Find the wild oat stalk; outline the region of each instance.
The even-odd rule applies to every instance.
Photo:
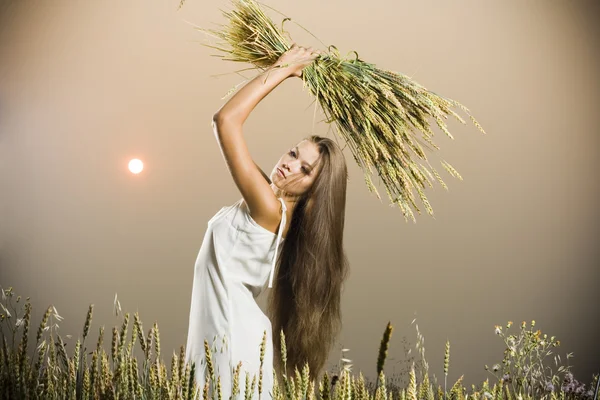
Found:
[[[355,51],[354,58],[343,58],[335,46],[329,46],[328,51],[303,70],[302,76],[304,85],[317,100],[326,117],[326,122],[335,124],[336,130],[350,148],[354,158],[363,172],[368,189],[382,199],[372,181],[373,168],[383,183],[391,203],[399,206],[406,220],[410,217],[416,223],[415,217],[411,207],[421,214],[416,202],[415,190],[429,215],[433,215],[433,210],[423,190],[426,186],[433,187],[432,182],[435,178],[447,190],[447,186],[428,160],[424,150],[440,149],[432,140],[434,134],[427,119],[432,118],[441,131],[453,139],[444,121],[450,115],[465,125],[464,120],[450,108],[455,107],[467,113],[471,121],[481,132],[485,132],[466,107],[458,102],[438,95],[422,86],[403,74],[381,69],[360,59]],[[218,39],[219,43],[205,45],[225,54],[218,55],[225,60],[252,64],[256,69],[264,70],[272,66],[282,54],[291,47],[283,29],[283,23],[291,18],[285,18],[280,28],[265,14],[257,2],[253,0],[232,0],[233,11],[222,11],[229,23],[220,29],[197,29]],[[450,164],[442,160],[441,165],[452,176],[462,180],[461,176]]]
[[[343,371],[347,371],[351,372],[353,364],[351,359],[347,358],[348,357],[346,353],[351,349],[343,348],[341,350],[341,354],[340,361],[338,364],[338,370],[340,374],[342,370]]]

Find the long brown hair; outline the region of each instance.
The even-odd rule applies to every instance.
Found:
[[[341,328],[341,290],[348,273],[349,265],[343,246],[343,240],[348,172],[344,156],[338,145],[330,139],[314,135],[306,138],[317,145],[320,154],[318,160],[319,172],[309,190],[298,198],[291,219],[287,235],[277,262],[278,268],[274,285],[269,297],[268,311],[273,327],[274,365],[279,374],[293,375],[296,366],[301,372],[306,362],[309,366],[311,379],[317,379],[328,359],[329,353]],[[280,330],[284,331],[287,353],[287,371],[282,371]]]

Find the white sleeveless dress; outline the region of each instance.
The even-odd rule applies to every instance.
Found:
[[[221,208],[210,220],[195,264],[186,350],[186,362],[195,362],[196,367],[195,376],[198,387],[198,398],[201,399],[207,373],[204,340],[208,339],[216,378],[220,374],[223,399],[229,399],[233,386],[234,370],[241,360],[242,365],[239,381],[239,392],[237,398],[243,399],[245,391],[245,376],[248,371],[251,383],[256,374],[256,386],[252,398],[258,399],[258,388],[260,361],[260,347],[264,331],[267,335],[266,348],[263,363],[263,382],[261,399],[271,400],[273,380],[273,347],[271,322],[259,307],[255,300],[262,291],[268,278],[271,288],[278,249],[283,239],[282,234],[286,221],[286,204],[280,197],[283,212],[277,235],[258,224],[251,216],[245,202],[241,199],[233,205]],[[216,393],[216,382],[211,389]]]

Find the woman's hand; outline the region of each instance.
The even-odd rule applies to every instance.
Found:
[[[281,55],[274,65],[276,67],[289,69],[290,76],[302,77],[302,70],[309,65],[317,58],[321,55],[321,51],[315,50],[311,47],[307,48],[300,46],[294,43],[291,48]]]

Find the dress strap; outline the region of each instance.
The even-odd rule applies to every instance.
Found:
[[[282,236],[283,230],[285,226],[286,222],[287,212],[286,214],[287,208],[283,199],[278,197],[282,205],[282,217],[278,232],[277,237],[274,255],[272,262],[272,265],[270,275],[268,288],[272,288],[273,279],[277,257],[278,250]]]

